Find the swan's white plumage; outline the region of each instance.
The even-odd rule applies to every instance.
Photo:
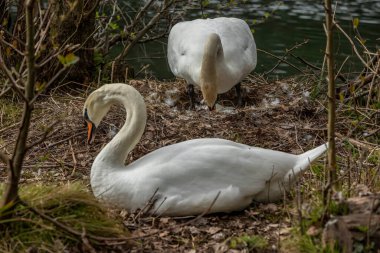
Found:
[[[213,19],[200,19],[178,23],[170,31],[168,42],[168,63],[174,75],[184,78],[188,83],[200,86],[200,76],[203,54],[204,56],[204,46],[209,35],[215,33],[219,35],[222,44],[224,57],[218,62],[216,67],[217,77],[217,94],[225,93],[238,83],[252,71],[256,67],[257,59],[256,45],[249,27],[246,22],[240,19],[220,17]]]
[[[103,111],[99,117],[94,108],[109,108],[110,103],[122,103],[126,107],[127,115],[126,123],[116,136],[106,146],[95,159],[91,171],[91,185],[95,195],[109,202],[114,203],[129,210],[134,210],[144,207],[158,188],[155,204],[151,211],[159,214],[178,216],[199,214],[207,210],[219,192],[220,194],[210,212],[227,212],[244,209],[254,200],[261,201],[272,201],[279,200],[283,194],[284,189],[298,176],[300,172],[308,168],[309,164],[324,152],[328,148],[325,144],[303,154],[297,155],[249,146],[222,139],[207,138],[190,140],[161,148],[148,154],[127,166],[123,165],[128,153],[140,139],[145,126],[146,118],[146,110],[144,102],[140,94],[131,86],[124,84],[109,84],[103,86],[89,96],[85,104],[89,120],[98,125],[104,113]]]

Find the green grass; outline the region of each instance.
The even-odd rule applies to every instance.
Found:
[[[229,240],[229,248],[234,249],[241,249],[246,248],[251,251],[252,250],[261,250],[267,248],[268,244],[268,242],[264,237],[257,235],[245,235],[238,237],[234,237]]]
[[[22,106],[6,98],[1,98],[0,101],[0,111],[1,109],[3,115],[3,119],[2,120],[4,125],[7,126],[16,123],[19,119],[22,114]]]
[[[25,185],[20,190],[20,194],[21,198],[32,206],[40,210],[47,215],[72,228],[87,235],[95,235],[105,237],[119,237],[126,236],[126,232],[123,227],[121,222],[107,213],[105,208],[101,206],[83,184],[77,182],[65,184],[61,186],[40,184],[36,185]],[[0,252],[21,252],[25,251],[31,247],[37,248],[43,252],[59,252],[77,247],[82,243],[82,238],[70,234],[63,230],[56,227],[50,222],[36,215],[24,206],[18,205],[14,213],[13,218],[0,221],[0,225],[4,227],[0,231]]]

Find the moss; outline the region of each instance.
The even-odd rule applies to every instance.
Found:
[[[250,250],[260,250],[264,249],[269,246],[268,245],[268,241],[263,237],[258,235],[245,235],[238,237],[234,237],[229,240],[229,247],[232,249],[240,249],[247,248]]]

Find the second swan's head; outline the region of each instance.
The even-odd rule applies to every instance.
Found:
[[[84,120],[86,121],[88,129],[88,136],[87,140],[89,144],[92,142],[94,138],[96,129],[99,125],[102,120],[109,110],[111,105],[110,100],[107,95],[106,89],[103,86],[90,94],[86,100],[84,105],[83,112]]]

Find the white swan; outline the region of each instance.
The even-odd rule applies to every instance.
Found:
[[[240,19],[220,17],[213,19],[199,19],[191,21],[181,22],[172,27],[169,35],[167,55],[170,68],[174,75],[185,79],[188,84],[188,91],[192,108],[194,105],[194,85],[200,86],[204,100],[209,108],[213,108],[218,94],[227,92],[235,85],[238,98],[238,104],[242,106],[242,101],[240,89],[240,82],[244,78],[256,67],[257,61],[257,55],[255,42],[250,29],[246,22]]]
[[[298,176],[300,172],[308,168],[310,163],[323,153],[328,148],[325,144],[300,155],[296,155],[245,145],[222,139],[205,138],[191,140],[163,147],[152,152],[126,166],[124,164],[128,154],[139,141],[144,131],[147,115],[144,100],[138,91],[131,86],[124,84],[107,84],[91,93],[84,104],[84,117],[88,124],[90,143],[94,137],[94,131],[108,111],[111,105],[116,103],[123,104],[126,110],[126,121],[124,125],[114,138],[105,146],[94,160],[91,170],[91,184],[94,195],[98,197],[132,211],[146,206],[150,199],[154,200],[150,212],[163,215],[176,216],[195,215],[203,212],[208,209],[215,198],[219,195],[209,212],[229,212],[246,208],[253,200],[260,201],[273,201],[281,199],[285,188]]]

